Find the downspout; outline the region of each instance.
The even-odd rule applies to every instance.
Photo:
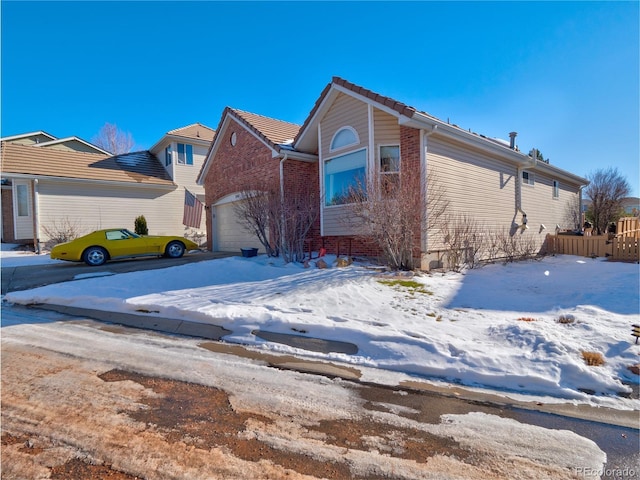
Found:
[[[429,211],[428,213],[427,190],[427,177],[428,173],[427,168],[428,138],[437,131],[437,125],[433,124],[430,131],[420,130],[421,134],[422,151],[421,156],[421,190],[420,194],[424,201],[425,214],[422,218],[421,232],[426,232],[426,235],[421,236],[421,248],[423,252],[427,252],[428,248],[428,235],[427,228]]]
[[[39,180],[34,178],[33,198],[34,202],[33,208],[34,220],[34,249],[36,254],[41,254],[40,243],[40,233],[39,210],[39,199],[38,186]]]
[[[288,154],[286,151],[283,156],[280,160],[279,165],[280,197],[280,213],[281,217],[280,222],[280,250],[283,256],[284,255],[284,251],[283,247],[285,243],[284,240],[285,230],[284,193],[284,163],[288,158]]]

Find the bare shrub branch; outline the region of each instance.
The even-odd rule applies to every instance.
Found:
[[[480,264],[481,259],[486,258],[488,238],[484,233],[485,229],[481,223],[469,215],[458,213],[446,215],[443,220],[441,230],[444,244],[447,248],[446,255],[448,266],[455,271],[460,271],[463,267],[474,268]]]
[[[407,174],[398,181],[393,182],[385,175],[377,174],[372,176],[366,184],[360,183],[350,190],[349,210],[362,231],[361,236],[373,239],[381,250],[385,260],[391,269],[410,270],[419,267],[420,247],[420,240],[427,230],[439,228],[441,218],[448,207],[443,190],[432,174],[423,182],[421,176]]]
[[[290,192],[282,198],[276,182],[263,182],[252,189],[242,191],[242,200],[234,206],[235,212],[245,229],[256,236],[265,249],[269,256],[281,256],[285,262],[302,261],[304,257],[304,242],[319,215],[319,199],[307,193],[294,193]]]
[[[241,200],[234,205],[234,211],[242,226],[249,232],[256,236],[265,249],[268,256],[278,256],[278,249],[277,232],[275,223],[280,214],[278,191],[272,187],[274,186],[264,182],[260,185],[256,185],[256,189],[244,190],[241,195]],[[276,236],[275,241],[270,241],[270,237]]]
[[[57,244],[67,242],[75,239],[81,236],[82,230],[78,220],[72,221],[67,217],[59,219],[54,219],[51,223],[42,225],[42,230],[48,238],[47,242],[45,244],[45,248],[49,249]]]

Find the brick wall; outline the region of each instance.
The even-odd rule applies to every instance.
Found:
[[[11,243],[15,241],[14,235],[13,220],[12,192],[10,188],[2,188],[0,201],[2,210],[2,242]]]

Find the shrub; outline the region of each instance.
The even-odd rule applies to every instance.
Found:
[[[45,244],[45,248],[50,249],[55,245],[73,240],[80,236],[80,228],[77,221],[72,222],[68,217],[59,220],[55,220],[51,223],[46,225],[42,225],[43,232],[47,235],[48,240]]]
[[[521,317],[516,320],[520,321],[527,322],[532,322],[537,321],[533,318],[529,317]]]
[[[148,235],[148,229],[146,219],[143,215],[139,215],[135,220],[135,233],[139,235]]]
[[[597,352],[581,351],[582,357],[585,362],[588,366],[602,366],[605,362],[604,358],[601,353]]]

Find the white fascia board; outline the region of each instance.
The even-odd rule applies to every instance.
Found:
[[[536,160],[535,165],[532,166],[531,170],[538,171],[547,175],[552,176],[556,178],[565,180],[578,185],[587,185],[591,182],[584,178],[562,169],[554,165],[543,162]]]
[[[222,121],[222,123],[216,132],[213,141],[210,146],[209,150],[204,160],[203,166],[200,173],[196,179],[196,183],[201,186],[203,185],[203,181],[207,174],[211,164],[211,160],[217,152],[223,133],[227,127],[230,121],[228,112]]]
[[[311,163],[316,163],[318,160],[318,155],[295,151],[296,150],[290,150],[282,149],[278,156],[282,158],[286,155],[288,160],[293,160],[306,162]]]
[[[44,142],[32,145],[35,147],[45,147],[53,145],[62,144],[72,141],[76,141],[83,144],[88,146],[93,149],[97,150],[102,153],[111,156],[115,155],[111,153],[76,136],[71,137],[67,137],[60,139],[53,140],[48,142]]]
[[[110,186],[109,185],[122,187],[123,186],[147,189],[174,190],[179,186],[173,183],[165,185],[157,184],[148,184],[136,182],[128,182],[108,180],[89,179],[51,176],[27,174],[7,173],[3,173],[2,178],[38,180],[46,180],[70,183],[85,183],[104,185]]]
[[[55,141],[56,137],[47,133],[43,131],[35,131],[37,132],[32,132],[5,137],[0,138],[0,141],[10,141],[22,138],[26,138],[38,135],[43,135],[50,138],[50,139]]]
[[[244,121],[230,111],[225,114],[225,116],[221,126],[217,131],[210,149],[205,159],[203,168],[196,182],[199,185],[203,185],[203,180],[206,176],[210,167],[212,158],[215,156],[219,147],[224,132],[232,120],[240,127],[248,132],[266,146],[271,152],[273,158],[280,156],[280,153],[267,143],[251,129],[247,127]]]
[[[317,128],[316,126],[320,117],[325,111],[327,107],[334,99],[336,95],[336,85],[332,83],[332,85],[321,103],[316,110],[316,111],[307,124],[307,127],[293,147],[297,149],[300,144],[303,144],[305,139],[310,135],[315,139],[317,136]],[[314,141],[312,144],[312,148],[318,148],[318,142]]]
[[[163,148],[158,149],[158,147],[164,147],[164,143],[171,143],[175,141],[179,143],[189,143],[207,147],[211,144],[211,141],[205,139],[201,139],[171,134],[166,134],[155,144],[148,150],[152,152],[157,149],[162,150]]]

